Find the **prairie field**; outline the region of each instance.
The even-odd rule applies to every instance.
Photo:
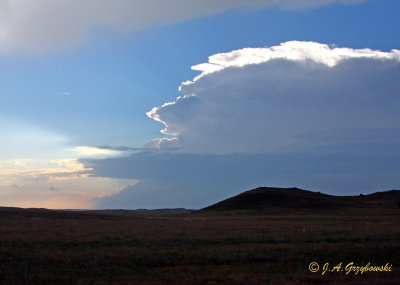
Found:
[[[5,209],[0,212],[0,279],[2,284],[399,284],[400,280],[400,218],[398,209],[297,210],[273,211],[219,211],[197,212],[174,215],[146,216],[131,216],[111,214],[12,209]],[[369,263],[374,266],[392,264],[391,271],[382,272],[346,273],[345,266],[351,262],[356,266],[364,266]],[[342,271],[334,272],[328,271],[322,276],[322,268],[325,263],[330,268],[342,263]],[[309,267],[310,262],[317,262],[321,268],[316,272],[310,272]]]

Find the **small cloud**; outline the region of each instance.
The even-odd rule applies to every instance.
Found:
[[[18,164],[16,165],[11,161],[0,162],[0,188],[2,186],[17,188],[20,187],[26,183],[36,182],[70,180],[74,180],[88,177],[92,169],[86,168],[76,159],[64,159],[51,161],[45,160],[23,160],[27,162],[25,166],[21,167]],[[1,169],[1,165],[5,166]]]
[[[119,149],[108,147],[84,146],[77,146],[79,147],[74,147],[73,150],[77,152],[79,156],[92,157],[107,157],[120,155],[122,152],[127,150],[126,147],[122,147]]]
[[[27,165],[27,163],[31,160],[27,159],[14,159],[16,160],[12,160],[6,161],[7,164],[11,166],[18,167],[23,167]]]
[[[62,95],[71,95],[73,93],[67,92],[63,92]]]
[[[96,146],[97,149],[109,150],[114,151],[139,151],[143,148],[132,147],[124,146],[112,147],[114,146]]]

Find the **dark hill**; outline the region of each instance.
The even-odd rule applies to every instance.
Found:
[[[256,210],[289,208],[290,209],[332,209],[355,208],[398,208],[400,201],[400,190],[395,190],[373,193],[374,194],[355,196],[336,196],[294,188],[278,188],[260,187],[237,195],[205,208],[201,211],[214,210]]]

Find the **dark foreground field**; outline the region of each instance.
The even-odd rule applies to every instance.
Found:
[[[253,211],[210,211],[194,212],[180,215],[137,217],[122,215],[58,212],[34,210],[3,209],[0,213],[0,278],[3,284],[233,284],[400,284],[400,223],[399,210],[394,207],[375,208],[317,209],[296,209]],[[352,261],[355,266],[391,264],[391,272],[346,273],[345,266]],[[321,273],[324,263],[329,263],[329,270],[341,262],[343,271]],[[309,271],[310,262],[317,262],[321,268],[315,274]]]

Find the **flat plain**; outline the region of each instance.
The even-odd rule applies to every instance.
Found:
[[[93,211],[77,212],[34,209],[0,208],[0,279],[2,284],[400,284],[400,210],[397,204],[398,191],[374,200],[368,205],[317,208],[309,207],[273,207],[249,209],[223,209],[211,208],[200,211],[167,213],[161,212],[156,215],[119,214],[116,210],[111,212]],[[356,266],[380,266],[390,263],[391,271],[382,272],[346,273],[345,266],[352,262]],[[342,263],[340,272],[329,270],[322,275],[323,267],[327,262],[329,269]],[[308,265],[312,262],[317,262],[321,268],[316,272],[311,272]]]

